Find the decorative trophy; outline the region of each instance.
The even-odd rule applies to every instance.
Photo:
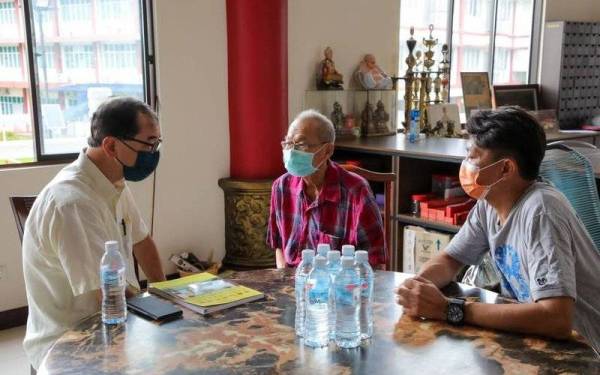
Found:
[[[433,48],[438,44],[438,38],[434,39],[432,34],[434,29],[433,24],[429,24],[429,39],[423,38],[423,44],[427,49],[424,53],[424,59],[423,64],[425,69],[421,74],[421,87],[420,104],[419,108],[421,116],[420,117],[420,130],[426,134],[429,134],[430,132],[425,109],[430,102],[431,104],[431,98],[430,96],[432,84],[432,73],[437,73],[430,70],[435,63],[433,58],[434,54]]]
[[[434,53],[432,49],[437,45],[439,39],[433,39],[432,35],[434,28],[433,24],[430,24],[429,27],[430,34],[428,39],[423,38],[423,43],[427,50],[424,54],[425,54],[424,65],[427,71],[429,72],[431,71],[431,67],[435,64],[435,60],[433,58]]]
[[[449,98],[448,91],[450,72],[450,62],[448,58],[448,47],[445,43],[442,48],[442,59],[438,65],[438,70],[432,69],[436,62],[433,49],[438,45],[438,39],[433,37],[434,26],[429,24],[429,34],[428,38],[423,38],[423,44],[426,50],[423,54],[419,51],[413,52],[417,42],[414,38],[414,27],[410,28],[410,38],[406,42],[409,50],[409,54],[405,61],[408,67],[405,76],[401,78],[405,80],[405,127],[409,127],[411,110],[415,109],[420,111],[419,127],[423,133],[429,134],[433,131],[428,126],[426,109],[429,104],[434,103],[442,103],[447,102]],[[422,62],[423,69],[418,69]],[[420,61],[422,56],[424,60]]]
[[[449,102],[449,96],[448,87],[450,76],[450,64],[448,58],[449,49],[447,44],[443,44],[441,53],[443,57],[440,63],[438,68],[441,74],[441,83],[442,87],[441,94],[441,102]]]
[[[408,110],[405,109],[405,127],[408,127],[410,122],[410,111],[412,106],[413,100],[413,84],[419,82],[415,80],[415,75],[413,69],[417,63],[417,60],[413,54],[413,51],[416,45],[416,41],[413,37],[414,33],[414,27],[410,26],[410,38],[406,42],[409,52],[408,56],[405,60],[408,67],[405,77],[405,97],[404,95],[405,102],[405,106]]]
[[[441,74],[442,73],[438,72],[433,82],[434,86],[435,98],[434,102],[437,104],[442,102],[441,98],[440,100],[440,95],[442,83]]]

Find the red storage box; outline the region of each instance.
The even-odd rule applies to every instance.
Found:
[[[476,204],[476,200],[470,199],[469,200],[463,203],[462,203],[451,205],[446,206],[445,211],[445,216],[448,217],[453,218],[455,214],[463,212],[469,212],[472,207]]]
[[[444,220],[445,214],[445,208],[449,205],[453,205],[463,203],[465,203],[467,199],[464,197],[454,197],[456,198],[445,199],[429,200],[431,201],[421,202],[420,206],[421,210],[421,216],[433,220]]]

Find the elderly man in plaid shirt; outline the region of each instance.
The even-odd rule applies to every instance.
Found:
[[[305,248],[315,249],[319,243],[327,243],[334,249],[340,249],[342,245],[349,244],[369,252],[369,260],[372,266],[382,269],[386,262],[382,217],[368,183],[361,177],[345,170],[330,159],[334,151],[335,129],[330,120],[315,110],[308,110],[300,113],[291,124],[286,137],[282,144],[285,168],[288,172],[277,179],[272,186],[270,217],[268,227],[267,242],[276,252],[276,262],[278,268],[297,266],[301,259],[301,251]]]

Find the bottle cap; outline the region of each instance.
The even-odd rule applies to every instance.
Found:
[[[341,260],[342,268],[346,269],[349,268],[353,268],[354,266],[354,257],[342,256]]]
[[[341,255],[340,251],[334,250],[330,250],[327,254],[327,259],[330,261],[339,261],[341,257]]]
[[[116,241],[109,241],[105,242],[105,250],[106,252],[111,251],[119,251],[119,243]]]
[[[342,256],[349,256],[353,257],[354,255],[355,247],[352,245],[343,245],[342,248]]]
[[[317,255],[315,258],[315,268],[324,268],[326,265],[327,259],[324,257],[320,255]]]
[[[302,260],[313,260],[315,255],[315,251],[311,249],[304,249],[302,252]]]
[[[325,257],[327,256],[327,254],[331,249],[329,244],[320,243],[317,247],[317,254],[321,255]]]
[[[368,252],[363,250],[357,250],[355,253],[356,261],[359,262],[368,262]]]

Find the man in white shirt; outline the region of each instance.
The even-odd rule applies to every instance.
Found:
[[[146,104],[134,98],[120,97],[111,99],[101,105],[92,117],[89,147],[83,150],[76,161],[64,168],[41,192],[34,203],[25,226],[23,245],[23,264],[29,311],[24,347],[33,368],[37,369],[53,343],[66,331],[83,318],[99,311],[101,300],[99,270],[105,242],[112,240],[119,241],[123,257],[126,261],[127,296],[132,296],[139,290],[133,259],[133,253],[151,283],[165,279],[156,247],[138,210],[125,180],[139,181],[150,175],[158,164],[161,139],[157,116]]]

